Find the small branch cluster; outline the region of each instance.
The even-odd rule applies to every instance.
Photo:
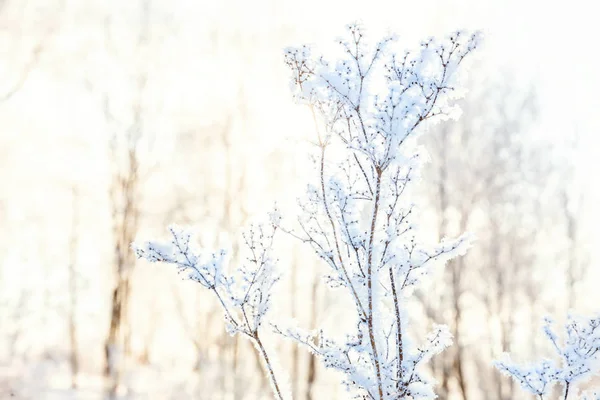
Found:
[[[539,363],[522,366],[516,364],[505,354],[503,360],[495,362],[495,366],[501,371],[515,380],[527,391],[543,399],[556,383],[564,385],[563,398],[566,400],[575,389],[576,384],[584,382],[593,376],[600,374],[600,315],[591,318],[577,317],[569,315],[565,327],[566,337],[562,343],[553,329],[551,320],[546,318],[543,330],[545,335],[551,343],[553,348],[559,357],[559,361],[543,360]],[[597,392],[588,392],[577,398],[599,399]]]
[[[193,247],[193,237],[191,233],[177,226],[170,226],[171,241],[167,242],[146,242],[141,245],[132,245],[137,256],[151,262],[162,262],[174,265],[180,273],[185,274],[185,278],[200,284],[215,295],[223,309],[228,333],[232,335],[240,333],[250,339],[259,352],[264,362],[275,393],[278,399],[283,398],[268,355],[263,345],[259,332],[271,303],[272,288],[279,278],[274,269],[276,262],[272,254],[274,236],[277,230],[278,217],[274,214],[269,223],[253,225],[242,235],[249,253],[245,264],[231,273],[227,273],[227,252],[223,250],[212,252],[199,251]]]

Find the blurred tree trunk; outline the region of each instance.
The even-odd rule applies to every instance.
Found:
[[[494,285],[490,285],[496,293],[489,292],[484,297],[488,315],[489,342],[489,359],[493,359],[497,356],[495,348],[498,346],[494,339],[498,336],[495,333],[497,326],[493,324],[494,318],[499,318],[500,310],[499,302],[502,278],[502,272],[500,266],[500,234],[496,223],[492,222],[489,226],[490,233],[490,237],[487,250],[489,259],[487,260],[488,267],[486,268],[492,275],[490,280],[494,282]],[[503,391],[504,379],[498,374],[493,374],[493,387],[496,395],[496,399],[500,400],[504,399]]]
[[[438,157],[439,157],[439,166],[437,187],[438,203],[439,226],[438,229],[438,241],[449,235],[448,229],[449,197],[447,185],[450,183],[449,178],[449,171],[450,167],[449,162],[449,129],[442,129],[440,141],[441,140]],[[449,383],[450,379],[450,374],[449,361],[450,353],[441,353],[439,360],[439,372],[441,375],[441,387],[440,398],[447,399],[450,393]],[[442,298],[446,296],[446,291],[443,291]],[[446,279],[443,280],[444,287],[446,283]],[[443,275],[446,276],[448,268]],[[446,301],[442,301],[442,304],[446,304]],[[443,314],[442,308],[441,312]]]
[[[318,291],[320,279],[316,272],[313,276],[313,280],[311,292],[311,297],[312,303],[310,314],[311,319],[310,324],[311,328],[314,329],[317,327],[318,311]],[[313,400],[313,395],[312,391],[316,378],[317,371],[316,368],[316,357],[310,352],[308,355],[309,358],[308,363],[306,387],[306,400]]]
[[[579,196],[568,193],[568,187],[560,187],[561,193],[561,204],[565,222],[565,234],[567,246],[567,264],[566,273],[567,309],[576,309],[578,303],[578,299],[577,295],[578,291],[576,286],[585,278],[587,263],[583,261],[584,258],[581,253],[582,241],[580,237],[581,223],[581,212],[584,203],[584,199],[582,193]]]
[[[453,369],[455,374],[462,398],[466,400],[468,399],[464,366],[465,362],[464,349],[461,338],[462,334],[461,328],[462,316],[462,309],[460,303],[460,298],[463,291],[461,283],[461,273],[465,265],[462,258],[450,261],[450,267],[452,275],[452,285],[454,317],[453,326],[453,333],[455,345],[455,353],[453,363]]]
[[[69,245],[68,289],[69,291],[69,303],[68,326],[70,349],[71,385],[73,389],[77,388],[77,378],[79,371],[78,342],[77,337],[77,304],[78,300],[77,293],[77,280],[78,278],[76,265],[77,261],[78,235],[78,209],[79,195],[76,187],[72,187],[72,212],[71,229]]]
[[[130,352],[130,331],[128,325],[129,298],[131,287],[131,277],[135,259],[134,253],[130,249],[130,245],[133,241],[138,227],[139,216],[138,177],[138,162],[134,147],[128,151],[128,167],[123,175],[119,174],[113,178],[111,189],[111,197],[113,225],[116,283],[112,290],[111,305],[111,315],[109,332],[105,344],[105,357],[106,363],[104,373],[110,381],[110,395],[115,396],[124,366],[124,360]],[[119,361],[117,366],[116,353],[121,346],[123,351],[119,357]]]
[[[114,260],[113,275],[115,280],[110,299],[110,324],[104,347],[105,363],[104,374],[109,384],[108,393],[111,398],[115,397],[121,381],[131,349],[131,327],[129,321],[129,315],[132,273],[135,263],[135,255],[129,245],[134,241],[139,225],[141,196],[140,189],[140,164],[139,157],[140,145],[144,132],[144,100],[148,77],[147,65],[140,65],[133,79],[133,98],[131,106],[131,121],[124,130],[113,116],[109,97],[105,93],[104,102],[104,111],[107,121],[115,122],[119,125],[109,139],[109,152],[111,172],[111,178],[109,190],[113,233],[113,252]],[[140,28],[135,45],[136,51],[141,51],[148,45],[149,33],[150,0],[140,0]],[[105,37],[110,37],[108,30]],[[109,29],[108,24],[104,29]]]
[[[297,287],[298,283],[298,257],[294,247],[294,253],[291,267],[290,290],[290,315],[295,321],[298,317],[298,310],[297,299],[296,297],[298,293]],[[293,343],[291,358],[291,365],[292,363],[291,374],[292,398],[299,398],[299,385],[300,381],[299,372],[300,367],[299,346]]]

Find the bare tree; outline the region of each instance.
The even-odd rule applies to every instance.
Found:
[[[559,205],[564,221],[565,230],[564,234],[566,246],[566,275],[567,309],[574,309],[578,303],[578,286],[585,279],[589,258],[585,251],[586,244],[583,235],[586,200],[585,193],[582,189],[582,173],[577,161],[581,157],[577,155],[581,150],[581,141],[578,130],[566,138],[560,163],[557,167],[559,175],[558,191]]]
[[[319,277],[315,274],[313,278],[311,289],[310,327],[315,330],[317,329],[317,323],[319,303],[319,298],[318,294],[320,283]],[[314,354],[308,353],[308,363],[306,383],[306,400],[313,400],[313,389],[317,376],[317,358]],[[313,340],[318,340],[318,337],[314,337]],[[296,379],[299,377],[293,377]]]
[[[464,320],[464,315],[472,312],[473,307],[464,302],[465,295],[478,294],[490,314],[480,317],[492,322],[499,318],[500,333],[496,335],[496,325],[492,324],[486,340],[490,340],[490,349],[507,348],[513,324],[513,307],[519,301],[522,288],[516,287],[531,282],[535,261],[531,255],[536,233],[522,223],[528,221],[522,217],[537,209],[533,206],[542,190],[544,181],[538,176],[532,180],[530,171],[540,159],[534,153],[536,149],[524,133],[535,112],[534,99],[529,95],[515,103],[511,90],[500,87],[477,84],[480,97],[475,96],[462,103],[463,117],[457,123],[445,125],[425,143],[433,154],[433,162],[428,171],[435,184],[430,192],[432,206],[438,216],[439,238],[465,231],[472,231],[478,236],[478,246],[464,258],[451,260],[443,277],[444,283],[435,283],[439,295],[425,300],[425,309],[431,319],[447,314],[446,322],[451,327],[456,346],[443,354],[432,366],[440,384],[440,398],[446,399],[458,393],[462,399],[472,398],[478,390],[483,390],[488,398],[493,393],[499,399],[511,398],[511,388],[503,389],[504,383],[495,376],[482,377],[494,373],[488,363],[494,355],[485,356],[471,349],[462,341],[471,322]],[[496,381],[495,389],[470,384],[466,377],[472,373],[481,374],[480,382]],[[500,341],[493,346],[494,338]],[[482,281],[473,278],[480,276]]]
[[[127,327],[127,318],[128,306],[131,284],[130,280],[135,259],[130,256],[129,245],[135,238],[139,220],[138,198],[139,194],[139,166],[136,154],[136,146],[138,138],[137,133],[129,137],[131,146],[126,152],[127,167],[124,172],[117,172],[113,177],[110,193],[112,209],[116,279],[116,284],[112,291],[111,302],[111,313],[109,333],[105,345],[105,354],[106,360],[105,375],[112,380],[112,392],[116,390],[119,379],[119,373],[116,366],[115,352],[119,343],[123,345],[124,356],[128,355],[130,333]],[[113,157],[116,157],[116,150],[113,146]],[[121,334],[123,339],[118,339]]]
[[[108,143],[111,173],[109,191],[112,223],[114,264],[113,270],[115,282],[111,291],[110,304],[110,323],[104,347],[105,362],[104,373],[109,382],[109,396],[115,397],[125,366],[125,361],[130,353],[131,328],[128,319],[133,270],[136,258],[131,254],[130,245],[134,240],[139,227],[141,195],[141,170],[139,154],[145,128],[144,123],[144,100],[148,77],[147,66],[140,65],[132,83],[133,97],[131,108],[131,122],[125,124],[114,115],[110,95],[105,92],[103,96],[103,109],[106,120],[113,127]],[[141,0],[140,27],[135,46],[138,51],[143,51],[148,44],[149,34],[150,0]],[[106,37],[110,39],[110,17],[105,24]],[[112,43],[107,43],[109,49]]]

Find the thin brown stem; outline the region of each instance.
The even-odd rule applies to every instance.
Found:
[[[376,375],[377,379],[379,398],[383,400],[383,390],[381,376],[380,366],[376,343],[374,330],[373,313],[373,262],[372,264],[374,240],[381,191],[381,178],[382,172],[380,168],[377,168],[376,184],[375,189],[374,209],[371,223],[369,245],[368,249],[367,270],[368,307],[367,322],[371,347],[372,349]]]
[[[349,275],[344,265],[337,235],[335,222],[329,209],[329,205],[327,204],[324,177],[325,145],[321,145],[320,177],[321,187],[324,208],[332,229],[332,233],[335,245],[340,268],[342,271],[348,285],[351,290],[358,308],[361,313],[361,318],[368,318],[368,316],[353,285]]]
[[[278,400],[283,400],[283,397],[281,393],[280,387],[277,381],[269,358],[265,348],[264,347],[257,332],[255,332],[253,338],[259,350],[262,357],[270,379],[273,389],[275,395]]]
[[[402,329],[400,310],[399,305],[398,294],[396,289],[395,280],[392,267],[389,267],[389,274],[394,305],[395,314],[396,320],[397,338],[396,342],[397,354],[397,387],[399,387],[403,384],[402,379],[403,350]]]

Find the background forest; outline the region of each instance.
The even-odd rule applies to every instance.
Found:
[[[461,119],[436,125],[421,142],[431,156],[418,191],[424,225],[432,239],[472,232],[478,240],[466,256],[454,259],[418,293],[414,316],[416,333],[433,321],[449,325],[455,344],[430,363],[440,399],[503,400],[525,398],[513,382],[490,364],[505,351],[522,361],[550,354],[550,347],[538,334],[544,314],[563,322],[569,309],[582,313],[600,312],[598,253],[599,193],[594,175],[600,166],[597,155],[600,64],[593,51],[600,33],[584,1],[559,2],[450,0],[350,2],[346,1],[232,0],[211,1],[165,0],[0,0],[0,399],[100,399],[107,395],[126,399],[271,399],[270,389],[251,345],[226,333],[216,302],[191,282],[183,282],[172,269],[136,259],[129,244],[139,238],[164,237],[167,224],[175,223],[196,228],[202,246],[216,246],[227,239],[234,241],[234,260],[241,242],[240,229],[254,215],[267,211],[276,201],[284,207],[293,205],[309,171],[306,153],[313,128],[310,114],[292,103],[282,48],[307,42],[330,42],[349,21],[360,18],[369,32],[380,34],[392,29],[409,48],[431,35],[443,35],[457,29],[481,29],[486,36],[466,79]],[[345,317],[335,293],[325,290],[320,262],[297,245],[290,245],[279,255],[284,271],[277,298],[277,309],[309,327],[336,327]],[[345,399],[344,387],[309,354],[274,336],[295,399]]]

